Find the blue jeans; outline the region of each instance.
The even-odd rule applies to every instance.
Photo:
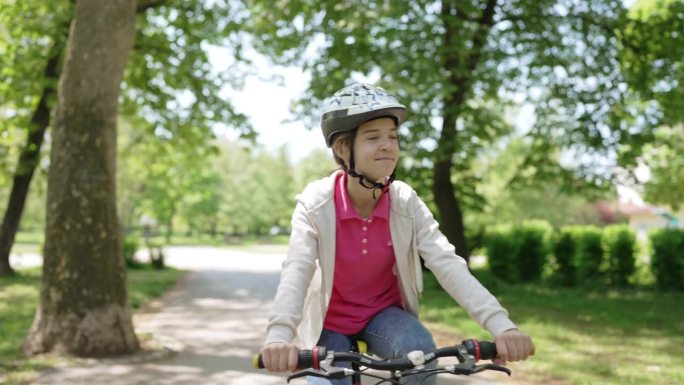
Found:
[[[415,316],[397,307],[389,307],[373,317],[362,331],[355,335],[350,336],[324,329],[317,344],[333,351],[349,351],[354,340],[362,340],[367,343],[369,351],[381,358],[393,358],[405,356],[409,352],[416,350],[427,352],[434,350],[435,346],[431,333],[425,328]],[[308,385],[351,385],[351,378],[340,379],[331,381],[314,377],[308,377]],[[431,376],[421,383],[423,376],[411,376],[403,380],[406,385],[436,385],[436,376]],[[433,361],[427,367],[433,367],[437,364]],[[335,365],[340,366],[352,367],[346,364]]]

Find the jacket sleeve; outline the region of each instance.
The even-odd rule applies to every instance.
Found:
[[[269,321],[267,329],[266,343],[275,342],[291,342],[295,336],[297,327],[301,321],[305,298],[314,273],[316,269],[316,260],[318,256],[318,236],[305,207],[302,203],[297,203],[292,218],[292,231],[290,237],[288,253],[282,267],[280,279],[273,305],[269,317]]]
[[[416,232],[416,241],[418,252],[425,262],[426,266],[434,273],[440,284],[476,322],[495,337],[505,331],[517,327],[508,317],[508,313],[495,298],[470,272],[466,261],[455,253],[455,249],[439,229],[439,225],[426,205],[414,192],[412,197]]]

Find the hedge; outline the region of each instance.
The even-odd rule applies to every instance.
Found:
[[[486,236],[485,243],[490,271],[496,276],[510,283],[538,281],[542,275],[549,251],[548,243],[552,228],[546,221],[527,221],[517,226],[501,226],[496,228]]]
[[[556,263],[553,275],[557,282],[564,286],[571,287],[575,285],[577,281],[577,268],[576,253],[577,251],[576,240],[573,236],[574,232],[572,228],[566,227],[560,229],[555,235],[553,245],[553,253]]]
[[[669,290],[684,290],[684,230],[680,229],[661,229],[655,231],[650,234],[650,242],[652,250],[651,257],[651,268],[655,276],[657,286],[662,289]]]
[[[488,263],[489,268],[493,275],[509,283],[514,283],[519,281],[519,276],[517,267],[518,261],[517,259],[519,244],[515,238],[511,237],[511,230],[510,226],[499,226],[487,234],[485,238],[485,247],[487,251]]]
[[[635,233],[626,225],[614,225],[604,228],[602,241],[607,263],[607,272],[608,283],[613,286],[624,287],[628,285],[628,281],[635,271],[636,256],[635,256],[637,247]]]
[[[593,285],[599,284],[603,282],[602,268],[604,263],[604,255],[602,245],[602,230],[594,226],[582,226],[572,228],[573,236],[576,240],[576,248],[577,278],[579,283]]]

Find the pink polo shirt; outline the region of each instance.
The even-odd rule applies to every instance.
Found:
[[[374,315],[392,305],[401,306],[401,297],[394,268],[396,261],[392,244],[389,225],[390,202],[388,193],[382,194],[372,214],[366,219],[361,218],[352,205],[346,188],[347,174],[343,173],[336,179],[334,197],[336,212],[336,245],[335,266],[332,296],[324,322],[324,328],[348,335],[359,333]]]

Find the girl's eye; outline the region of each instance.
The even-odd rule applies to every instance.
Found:
[[[397,136],[390,136],[390,139],[395,140],[399,139],[398,138]]]
[[[374,137],[367,137],[368,140],[376,140],[379,138],[376,136],[372,136]]]

